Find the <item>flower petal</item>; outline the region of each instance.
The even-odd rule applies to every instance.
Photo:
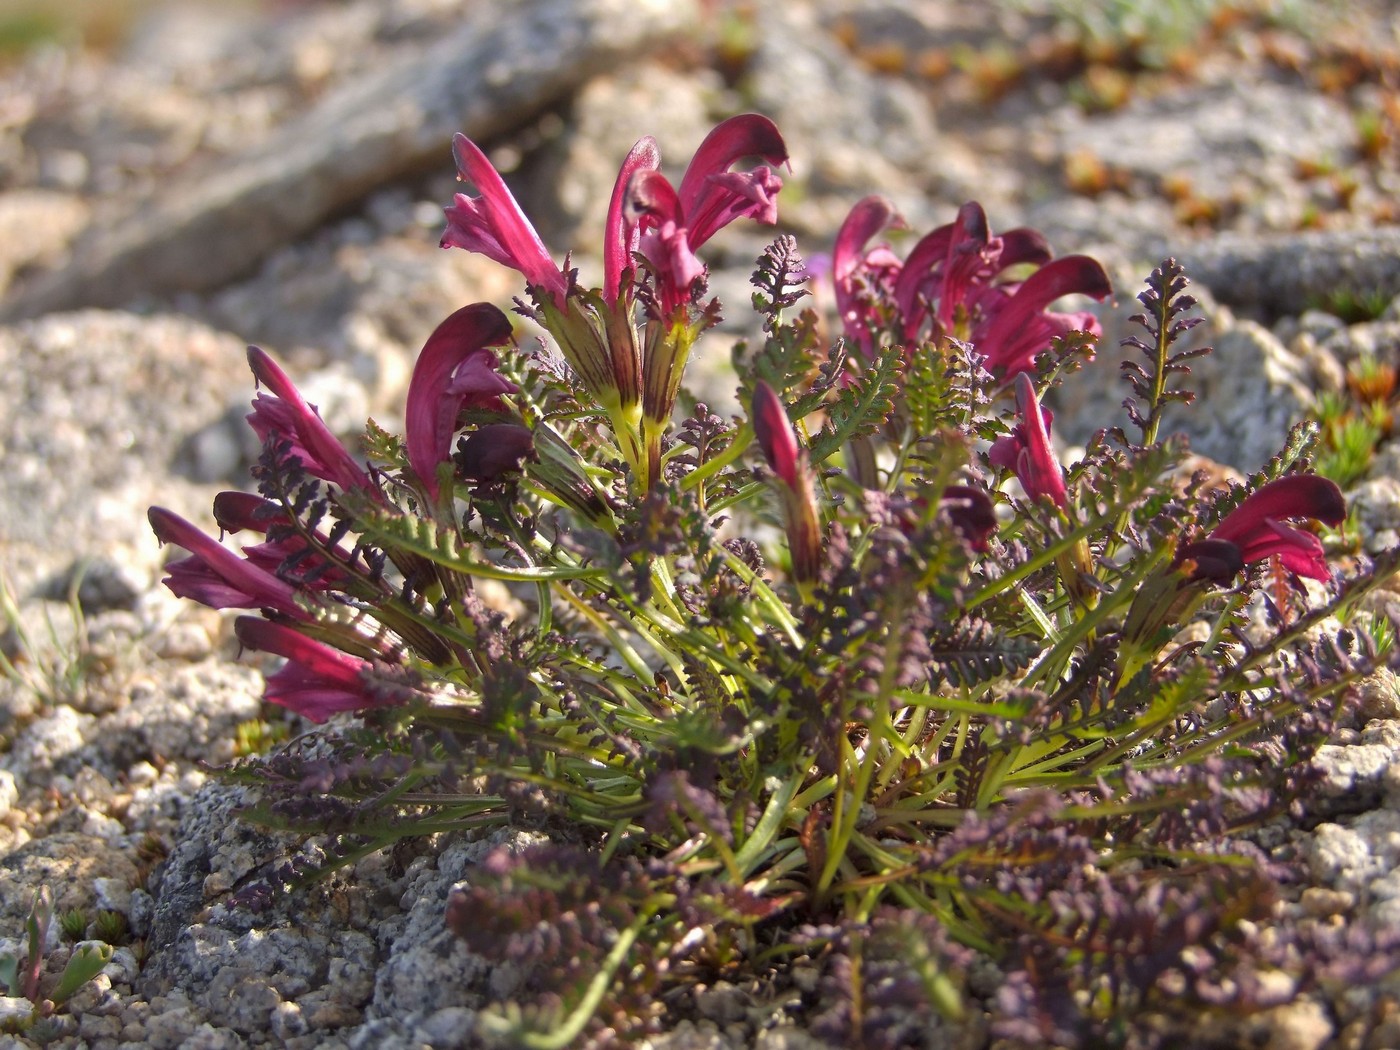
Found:
[[[1061,508],[1067,505],[1067,496],[1063,469],[1054,455],[1050,441],[1048,427],[1053,416],[1039,404],[1032,382],[1026,372],[1019,372],[1016,383],[1016,401],[1021,420],[1012,433],[994,441],[988,453],[991,463],[1014,471],[1027,495],[1033,499],[1048,498]]]
[[[147,518],[161,543],[172,543],[190,552],[191,557],[169,563],[166,567],[169,574],[162,582],[177,596],[190,598],[214,608],[270,608],[300,619],[306,619],[307,613],[297,605],[292,587],[268,571],[239,556],[189,522],[165,508],[150,507]]]
[[[1084,294],[1101,301],[1111,293],[1111,286],[1101,265],[1090,257],[1072,254],[1047,263],[1021,283],[1000,307],[985,317],[973,332],[972,340],[977,350],[989,358],[988,367],[1006,374],[1024,369],[1023,361],[1029,361],[1049,346],[1049,338],[1044,338],[1047,326],[1031,324],[1055,300],[1070,294]],[[1083,320],[1090,315],[1059,315]]]
[[[749,216],[770,224],[776,220],[775,197],[783,182],[769,168],[761,168],[747,173],[729,173],[730,166],[746,156],[759,156],[773,166],[788,164],[787,147],[775,124],[766,117],[756,114],[742,114],[723,121],[708,134],[692,158],[682,178],[678,191],[692,248],[698,248],[727,223],[741,216]],[[717,179],[717,175],[735,175],[740,177]]]
[[[440,243],[442,247],[458,247],[482,254],[523,274],[530,285],[544,287],[562,308],[568,291],[567,279],[553,261],[535,229],[526,217],[501,177],[484,153],[466,135],[454,134],[452,145],[460,176],[475,186],[480,196],[456,194],[452,205],[446,209],[448,224]]]
[[[619,295],[623,273],[632,266],[632,255],[637,249],[640,231],[636,224],[627,223],[625,213],[631,179],[639,171],[660,169],[660,154],[655,140],[648,136],[638,141],[625,159],[614,186],[605,227],[604,254],[604,277],[603,296],[608,305],[614,305]]]
[[[1013,266],[1028,263],[1042,265],[1051,261],[1052,253],[1048,243],[1040,232],[1025,226],[1002,232],[998,237],[1002,243],[1001,251],[997,259],[997,273]]]
[[[258,383],[266,387],[272,396],[259,393],[255,395],[247,421],[264,443],[271,437],[291,442],[291,452],[308,472],[345,490],[374,488],[371,479],[324,423],[314,407],[307,403],[285,372],[260,348],[250,345],[247,350],[249,364]]]
[[[1312,518],[1333,527],[1340,525],[1346,518],[1345,500],[1339,487],[1330,480],[1314,474],[1295,474],[1278,479],[1263,486],[1248,497],[1210,532],[1210,537],[1243,544],[1249,536],[1271,519]]]
[[[1298,575],[1326,582],[1331,576],[1321,541],[1313,534],[1280,523],[1272,519],[1265,519],[1261,527],[1250,535],[1242,544],[1242,557],[1247,564],[1276,555],[1288,570]]]
[[[437,467],[449,457],[452,437],[463,403],[478,397],[488,397],[515,390],[514,385],[494,374],[495,358],[486,347],[504,344],[511,336],[511,320],[493,304],[479,303],[463,307],[443,321],[427,340],[415,365],[407,396],[405,440],[409,462],[432,499],[438,497]]]
[[[377,704],[377,700],[368,690],[364,674],[372,665],[307,637],[295,629],[254,617],[239,617],[235,622],[235,633],[241,644],[249,648],[284,657],[289,663],[265,679],[265,699],[290,709],[317,722],[323,722],[333,713],[363,709]]]
[[[874,307],[860,292],[892,287],[900,271],[901,263],[885,244],[867,251],[868,242],[884,229],[894,227],[902,228],[905,222],[887,198],[872,195],[859,201],[848,214],[835,239],[832,256],[832,278],[837,309],[847,335],[856,340],[868,355],[872,350],[870,330]]]
[[[995,272],[1000,242],[992,238],[984,209],[975,201],[962,205],[953,223],[935,229],[920,240],[910,252],[895,287],[895,298],[905,325],[906,338],[914,340],[932,306],[945,329],[952,327],[959,306],[966,306],[975,286],[986,282]]]
[[[768,464],[789,489],[797,488],[800,450],[795,431],[780,398],[766,382],[760,381],[756,385],[750,413],[756,439]]]

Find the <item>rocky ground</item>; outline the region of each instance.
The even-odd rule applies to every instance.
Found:
[[[1400,362],[1400,16],[1384,1],[1273,5],[1277,20],[1222,4],[1170,5],[1088,26],[1096,5],[1057,0],[988,6],[973,0],[822,0],[783,4],[597,0],[347,0],[150,8],[103,50],[47,43],[11,55],[0,68],[0,368],[0,568],[8,589],[0,698],[0,953],[20,954],[26,914],[40,885],[118,947],[105,971],[26,1037],[0,1034],[0,1045],[201,1047],[475,1046],[471,1022],[494,979],[442,926],[446,894],[491,843],[445,839],[413,855],[379,856],[263,915],[229,903],[248,876],[302,848],[231,818],[242,796],[210,773],[249,743],[240,726],[260,718],[261,672],[235,658],[226,619],[165,595],[144,509],[156,502],[203,522],[214,491],[245,484],[249,445],[241,418],[252,390],[241,347],[255,341],[286,360],[331,424],[353,434],[367,415],[394,420],[417,347],[443,316],[471,299],[510,300],[516,278],[486,260],[436,247],[454,176],[446,141],[458,129],[488,145],[553,249],[596,273],[598,230],[618,161],[639,135],[654,134],[668,160],[683,161],[716,119],[747,108],[772,115],[789,141],[794,170],[779,203],[783,224],[811,254],[824,249],[849,205],[871,191],[892,196],[916,232],[949,220],[962,200],[980,199],[997,230],[1030,223],[1058,249],[1098,255],[1116,279],[1099,366],[1077,377],[1057,408],[1056,430],[1076,441],[1117,418],[1116,347],[1146,273],[1167,253],[1186,261],[1209,319],[1194,335],[1218,348],[1195,372],[1201,403],[1180,419],[1197,452],[1229,471],[1257,469],[1293,422],[1355,393],[1358,375]],[[1317,922],[1400,932],[1400,694],[1384,675],[1372,682],[1359,716],[1324,753],[1328,790],[1305,823],[1276,830],[1274,849],[1306,860],[1313,880],[1285,905]],[[1400,998],[1386,985],[1297,997],[1256,1020],[1251,1045],[1301,1050],[1400,1047]],[[722,987],[699,990],[668,1047],[806,1047],[800,999]],[[1362,544],[1373,551],[1400,542],[1400,448],[1384,439],[1350,484]],[[717,291],[739,296],[762,232],[733,227],[711,246]],[[29,1016],[26,1000],[0,998],[0,1033]],[[708,398],[724,403],[723,368],[701,364]],[[56,973],[74,947],[54,930],[47,966]],[[727,358],[723,335],[712,335],[711,361]],[[983,1044],[976,1025],[956,1045]]]

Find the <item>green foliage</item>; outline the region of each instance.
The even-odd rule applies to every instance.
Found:
[[[1382,288],[1363,290],[1343,287],[1326,294],[1315,297],[1309,301],[1309,308],[1321,310],[1339,318],[1349,325],[1376,320],[1383,315],[1393,299],[1393,295]]]
[[[44,612],[44,637],[30,636],[10,581],[0,572],[0,674],[9,679],[19,688],[30,692],[46,705],[82,697],[91,661],[87,650],[86,619],[78,597],[82,573],[74,573],[67,593],[65,605],[68,622],[55,621],[46,605]]]
[[[235,728],[234,752],[239,758],[263,753],[287,739],[290,734],[290,726],[284,721],[271,722],[260,719],[253,719],[239,723]]]
[[[42,977],[48,930],[54,916],[51,892],[45,884],[36,891],[25,923],[26,947],[24,956],[0,954],[0,983],[11,996],[28,998],[35,1006],[31,1030],[82,987],[99,974],[112,959],[113,949],[110,944],[93,941],[81,943],[74,947],[57,979],[46,987]],[[119,938],[125,936],[126,917],[113,912],[100,912],[98,919],[98,929],[120,927]],[[65,936],[79,937],[82,933],[73,934],[72,929],[84,914],[74,909],[59,918]],[[104,922],[103,916],[117,916]]]
[[[77,941],[82,939],[86,933],[88,922],[88,915],[82,908],[74,908],[66,911],[59,917],[60,928],[65,938],[70,941]]]
[[[1340,493],[1300,471],[1318,444],[1318,427],[1298,427],[1273,462],[1230,492],[1175,486],[1186,446],[1157,434],[1165,405],[1191,399],[1180,337],[1193,326],[1183,269],[1169,259],[1150,276],[1127,374],[1133,442],[1119,427],[1100,434],[1068,473],[1051,458],[1034,382],[991,372],[989,350],[954,339],[929,309],[930,337],[905,347],[893,286],[871,286],[879,337],[822,347],[816,314],[799,310],[805,269],[790,238],[779,239],[757,263],[755,305],[763,343],[735,351],[742,418],[723,420],[702,406],[666,437],[650,482],[626,464],[612,420],[548,352],[504,366],[514,387],[491,416],[530,428],[534,451],[486,482],[441,464],[431,499],[398,440],[373,427],[368,439],[380,486],[341,492],[312,478],[272,439],[259,466],[263,491],[290,519],[268,538],[293,536],[298,600],[272,623],[312,649],[269,680],[269,697],[320,718],[326,692],[362,716],[359,728],[295,738],[265,757],[249,753],[230,774],[262,791],[254,816],[279,826],[338,835],[341,863],[413,835],[531,823],[558,833],[557,844],[489,858],[452,905],[448,922],[483,956],[526,973],[516,1000],[483,1011],[483,1030],[524,1046],[563,1046],[607,1034],[645,1035],[673,983],[700,975],[747,973],[808,950],[824,953],[812,1017],[838,1044],[877,1043],[900,1011],[879,1006],[887,991],[920,1017],[959,1018],[974,1010],[965,974],[977,951],[998,960],[1009,975],[996,1022],[1008,1039],[1102,1043],[1136,1011],[1196,1008],[1190,981],[1160,982],[1192,947],[1204,972],[1228,980],[1245,925],[1266,915],[1274,874],[1237,837],[1292,804],[1349,688],[1386,658],[1394,633],[1344,622],[1398,560],[1386,555],[1341,580],[1313,607],[1287,567],[1322,581],[1329,574],[1322,541],[1279,520],[1340,521]],[[1093,339],[1049,328],[1039,355],[1039,387],[1072,380]],[[816,569],[784,575],[800,543],[815,544]],[[1262,633],[1243,611],[1256,594],[1269,614]],[[470,412],[450,421],[466,436],[483,432]],[[1007,495],[1011,473],[1040,497]],[[952,327],[980,330],[961,304]],[[487,602],[494,584],[510,587],[510,601]]]

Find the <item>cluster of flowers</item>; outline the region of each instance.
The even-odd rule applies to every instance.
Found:
[[[480,302],[461,309],[437,327],[418,357],[409,388],[404,443],[407,468],[393,475],[363,466],[345,449],[266,352],[250,347],[248,360],[260,388],[248,421],[263,441],[333,488],[337,527],[306,530],[283,502],[230,491],[216,498],[213,515],[223,531],[263,536],[238,554],[166,509],[151,508],[150,521],[158,538],[190,552],[168,566],[167,585],[174,593],[216,608],[261,610],[236,622],[237,637],[245,646],[287,658],[286,665],[267,680],[267,698],[319,722],[336,712],[393,703],[402,693],[384,683],[397,651],[325,615],[336,603],[359,610],[387,604],[391,592],[360,546],[343,546],[355,509],[408,501],[422,517],[451,519],[458,486],[491,483],[533,459],[534,434],[509,401],[518,387],[499,373],[501,353],[514,353],[512,322],[498,307]],[[745,114],[723,122],[705,139],[676,187],[661,172],[657,143],[645,137],[627,155],[612,191],[603,246],[603,287],[581,288],[573,270],[557,266],[500,176],[477,145],[459,134],[452,144],[461,176],[478,194],[459,193],[448,209],[443,245],[481,253],[523,274],[540,324],[551,334],[585,391],[605,414],[638,492],[653,487],[662,476],[662,447],[692,347],[717,314],[704,300],[707,270],[695,253],[722,227],[740,217],[773,224],[787,146],[771,120]],[[890,201],[870,196],[857,204],[837,234],[830,266],[837,308],[846,336],[869,361],[882,345],[957,339],[972,345],[990,371],[1015,389],[1015,425],[986,452],[989,462],[1014,474],[1028,495],[1071,517],[1075,505],[1050,440],[1051,414],[1036,395],[1035,362],[1056,337],[1074,330],[1099,331],[1093,313],[1053,313],[1050,304],[1071,293],[1104,299],[1111,289],[1100,264],[1084,256],[1053,257],[1042,235],[1023,227],[993,237],[982,207],[967,203],[952,222],[923,236],[903,260],[877,235],[902,223]],[[1324,581],[1330,574],[1316,535],[1284,523],[1301,517],[1337,526],[1346,514],[1341,494],[1332,482],[1304,473],[1280,478],[1253,493],[1203,536],[1183,535],[1174,565],[1180,587],[1226,584],[1248,563],[1275,556],[1294,574]],[[779,394],[760,382],[750,403],[752,431],[783,495],[793,576],[799,584],[817,578],[822,561],[823,525],[812,468]],[[497,421],[473,427],[453,452],[466,412],[489,412]],[[976,497],[964,486],[953,486],[944,499]],[[766,164],[733,171],[740,160],[757,156]]]

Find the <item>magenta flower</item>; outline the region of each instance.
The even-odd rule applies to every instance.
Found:
[[[248,530],[267,535],[271,529],[277,536],[242,548],[243,555],[250,563],[298,586],[321,590],[344,587],[351,580],[347,573],[316,550],[305,536],[291,528],[292,519],[279,504],[259,496],[237,491],[223,491],[215,496],[213,508],[214,516],[221,529],[230,534]],[[353,562],[353,554],[337,544],[333,549],[342,564]],[[318,531],[315,535],[323,548],[330,546],[329,539]],[[295,566],[293,579],[285,567],[290,565]]]
[[[1003,376],[1031,370],[1037,356],[1049,348],[1053,339],[1073,331],[1086,331],[1096,336],[1102,333],[1099,323],[1093,312],[1058,313],[1047,310],[1048,305],[1065,295],[1084,294],[1101,301],[1111,293],[1111,287],[1101,265],[1087,256],[1071,255],[1047,263],[1018,285],[991,285],[978,298],[975,308],[981,317],[972,329],[970,341],[977,350],[988,357],[988,367]]]
[[[300,461],[306,471],[347,491],[359,488],[378,493],[370,477],[326,426],[313,406],[308,405],[289,378],[263,350],[251,345],[248,349],[248,361],[258,383],[269,391],[255,395],[247,420],[264,444],[271,438],[289,443],[291,455]]]
[[[770,167],[762,166],[741,173],[728,170],[743,157],[756,155],[775,166],[788,163],[786,145],[773,122],[757,114],[745,114],[725,120],[709,133],[694,155],[677,189],[654,167],[639,166],[628,182],[626,211],[633,229],[640,231],[639,250],[655,270],[662,317],[668,317],[691,300],[691,285],[706,270],[694,253],[723,226],[743,216],[768,224],[777,222],[776,197],[783,182]]]
[[[288,661],[282,668],[265,679],[264,698],[319,723],[339,712],[359,710],[381,705],[387,701],[371,690],[366,676],[373,666],[370,662],[354,657],[307,637],[293,628],[254,617],[244,616],[235,620],[235,634],[244,647],[284,657]]]
[[[1014,471],[1023,488],[1031,499],[1048,498],[1062,509],[1068,504],[1063,470],[1053,452],[1049,437],[1049,428],[1054,414],[1041,406],[1036,396],[1034,386],[1028,374],[1020,371],[1016,380],[1016,401],[1021,420],[1014,428],[1012,433],[994,441],[987,455],[993,464]]]
[[[176,596],[192,599],[213,608],[268,608],[299,619],[307,619],[307,613],[296,604],[294,588],[267,569],[237,555],[181,517],[161,507],[150,507],[147,518],[161,543],[173,543],[190,552],[190,556],[167,564],[168,575],[162,581]]]
[[[1345,501],[1339,487],[1328,479],[1309,474],[1294,474],[1275,480],[1250,495],[1203,539],[1182,545],[1177,554],[1177,563],[1192,562],[1191,579],[1208,579],[1224,585],[1246,565],[1277,555],[1285,568],[1299,576],[1326,582],[1331,576],[1320,540],[1311,533],[1282,524],[1283,519],[1313,519],[1335,528],[1346,519]]]
[[[760,381],[756,387],[752,402],[751,418],[756,440],[769,466],[783,483],[791,489],[798,485],[801,451],[796,434],[780,398],[766,382]]]
[[[605,229],[603,298],[609,307],[616,306],[622,287],[624,275],[633,269],[633,255],[639,248],[641,232],[639,225],[628,221],[627,213],[629,185],[639,172],[658,170],[660,165],[659,150],[654,139],[648,136],[638,141],[625,159],[614,184]]]
[[[873,330],[881,325],[880,306],[892,299],[895,283],[902,268],[900,259],[885,242],[868,248],[870,241],[884,229],[904,227],[904,222],[890,201],[880,196],[869,196],[858,202],[845,219],[834,242],[832,256],[832,276],[837,310],[847,336],[855,341],[867,356],[872,356],[875,348]]]
[[[417,360],[407,394],[405,439],[409,463],[432,500],[438,496],[437,468],[450,457],[451,443],[461,411],[467,407],[492,407],[501,394],[516,392],[517,386],[497,374],[498,360],[489,347],[502,345],[511,338],[510,318],[492,304],[480,303],[461,308],[442,322],[427,340]]]
[[[954,222],[933,230],[918,242],[902,265],[878,253],[867,271],[876,270],[879,278],[866,283],[878,292],[871,303],[857,309],[855,339],[861,340],[862,323],[868,330],[880,297],[891,299],[901,321],[901,336],[907,344],[929,336],[951,335],[970,340],[992,370],[1006,376],[1027,369],[1055,336],[1076,329],[1099,333],[1098,321],[1089,313],[1060,314],[1045,312],[1048,306],[1062,296],[1082,293],[1101,300],[1112,291],[1100,264],[1084,256],[1068,256],[1052,262],[1050,248],[1040,233],[1023,227],[992,237],[984,210],[974,201],[961,207]],[[880,207],[867,201],[860,202],[841,230],[850,239],[843,249],[852,277],[863,269],[856,253],[879,229]],[[998,281],[1009,268],[1028,264],[1040,268],[1022,283]],[[842,288],[842,266],[836,267],[838,305],[851,292]],[[851,320],[843,308],[843,321],[851,332]]]
[[[756,439],[767,463],[779,480],[794,578],[800,585],[816,580],[820,573],[822,541],[814,479],[806,451],[800,447],[796,433],[779,396],[767,383],[760,381],[755,388],[750,415]]]
[[[461,178],[477,187],[479,197],[459,193],[455,195],[453,204],[446,209],[448,224],[440,242],[442,247],[458,247],[482,254],[523,274],[530,286],[544,288],[560,309],[564,308],[569,286],[568,278],[555,264],[533,226],[525,216],[499,174],[481,150],[467,137],[459,133],[453,137],[453,150]]]

